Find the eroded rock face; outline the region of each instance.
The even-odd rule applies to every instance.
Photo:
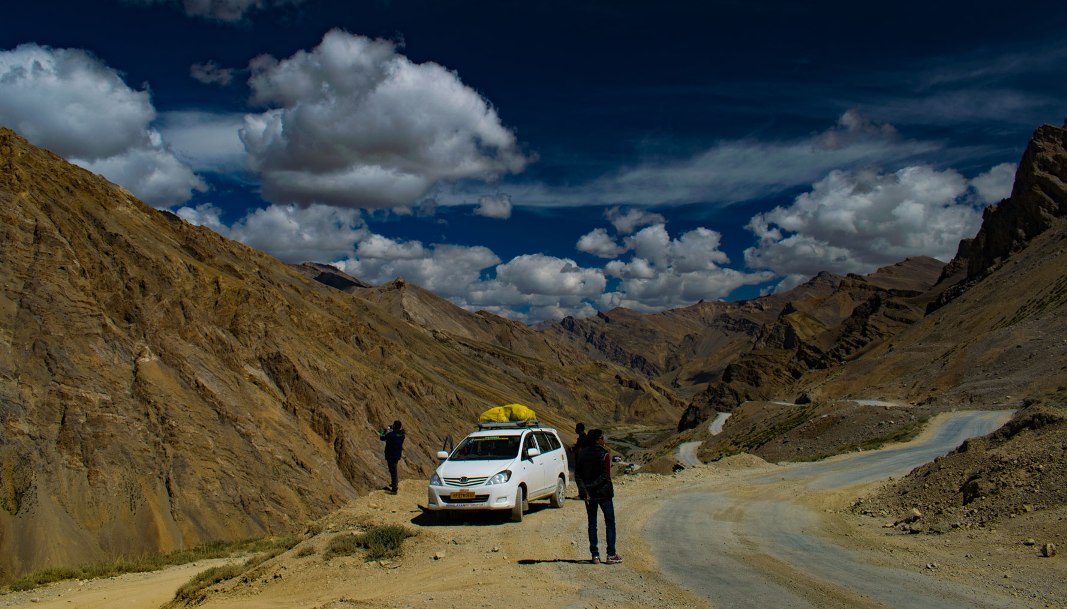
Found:
[[[935,284],[944,265],[930,258],[913,258],[863,277],[854,275],[839,279],[831,290],[806,293],[805,297],[789,301],[775,320],[765,325],[749,351],[741,354],[728,365],[719,380],[694,397],[679,421],[678,430],[694,428],[717,411],[729,411],[747,400],[794,400],[796,392],[792,387],[809,372],[831,368],[859,356],[872,346],[885,340],[923,316],[928,300],[924,293]]]
[[[982,226],[966,254],[968,277],[983,275],[1001,260],[1024,247],[1036,236],[1049,229],[1055,219],[1067,216],[1067,129],[1046,125],[1036,130],[1020,162],[1011,196],[997,205],[986,208]]]
[[[673,422],[681,409],[666,388],[627,383],[636,375],[616,365],[593,361],[576,349],[552,344],[530,328],[492,316],[471,314],[405,286],[368,288],[323,268],[305,268],[314,276],[328,272],[331,288],[264,254],[146,206],[121,189],[0,128],[0,583],[37,567],[75,564],[290,530],[387,480],[376,428],[399,417],[408,430],[403,477],[429,477],[443,436],[467,433],[480,410],[502,403],[525,402],[555,424],[634,417]]]

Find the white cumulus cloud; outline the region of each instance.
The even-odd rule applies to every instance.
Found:
[[[467,305],[469,295],[481,283],[481,271],[497,264],[501,261],[490,249],[482,246],[464,246],[445,244],[425,245],[417,241],[399,241],[378,235],[374,235],[359,244],[355,255],[335,263],[340,269],[351,275],[372,283],[379,284],[399,277],[452,300],[462,306]]]
[[[873,170],[833,171],[787,207],[779,207],[754,217],[747,226],[758,238],[758,244],[744,251],[748,267],[770,269],[780,276],[809,277],[821,271],[867,273],[910,256],[925,255],[948,261],[953,256],[961,239],[973,235],[980,225],[982,201],[968,180],[953,170],[940,171],[924,166],[912,166],[885,175]]]
[[[724,298],[739,287],[771,281],[773,274],[769,272],[746,273],[722,266],[729,263],[729,257],[720,249],[721,235],[715,231],[702,227],[684,233],[676,239],[672,238],[662,223],[645,228],[626,238],[626,244],[635,254],[628,260],[613,260],[605,266],[605,273],[620,280],[615,290],[602,294],[596,302],[605,309],[621,306],[643,312],[654,312],[690,304],[700,300],[712,300]]]
[[[498,219],[506,219],[510,218],[512,211],[512,202],[510,197],[506,194],[497,194],[484,196],[479,198],[479,205],[475,208],[474,213],[481,216]]]
[[[364,225],[359,210],[338,208],[322,205],[303,207],[292,205],[275,205],[255,210],[228,227],[220,218],[220,210],[210,205],[202,205],[194,208],[182,207],[174,213],[191,223],[205,226],[225,236],[270,254],[286,262],[297,263],[312,261],[327,262],[354,253],[356,244],[372,234]]]
[[[627,250],[627,248],[618,244],[612,237],[608,235],[607,230],[603,228],[597,228],[592,231],[580,237],[576,245],[577,250],[603,258],[614,258]]]
[[[158,129],[175,154],[197,171],[234,172],[244,169],[246,154],[238,133],[244,123],[242,114],[224,114],[188,111],[162,113],[158,121]]]
[[[148,203],[162,207],[188,200],[194,190],[205,190],[206,186],[187,165],[176,157],[158,132],[150,127],[156,112],[146,91],[135,91],[126,85],[120,74],[87,52],[79,49],[55,49],[30,43],[0,53],[0,123],[10,127],[33,143],[46,148],[123,186]]]
[[[1012,163],[1002,163],[979,175],[971,180],[971,184],[981,201],[986,204],[995,203],[1010,196],[1018,166]]]
[[[505,173],[520,171],[526,163],[512,132],[503,126],[494,108],[477,93],[462,83],[457,74],[431,62],[416,64],[397,52],[393,43],[331,30],[317,47],[282,60],[260,55],[250,63],[253,101],[270,107],[264,113],[247,115],[240,135],[249,153],[250,165],[262,179],[264,196],[275,202],[320,203],[356,207],[392,207],[412,205],[439,181],[466,179],[491,180]]]
[[[665,222],[664,217],[660,214],[636,208],[631,208],[625,209],[618,207],[612,207],[605,212],[605,216],[612,224],[619,234],[630,234],[639,227],[654,224],[661,224]]]

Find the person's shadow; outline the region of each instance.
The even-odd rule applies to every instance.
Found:
[[[517,564],[524,565],[529,565],[549,563],[583,564],[592,564],[592,560],[562,559],[556,558],[558,559],[522,559],[517,561]]]
[[[421,504],[417,506],[421,512],[410,520],[411,524],[418,526],[432,527],[437,526],[496,526],[511,524],[509,511],[499,510],[442,511],[430,510]],[[528,517],[549,508],[547,504],[531,503],[525,517]]]

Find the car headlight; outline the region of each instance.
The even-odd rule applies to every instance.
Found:
[[[429,482],[430,486],[443,486],[442,480],[436,472],[432,476]]]
[[[510,470],[505,470],[498,473],[491,477],[486,483],[486,485],[491,485],[502,484],[506,483],[510,480],[511,472]]]

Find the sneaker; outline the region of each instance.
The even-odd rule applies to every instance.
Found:
[[[593,564],[601,564],[601,560],[599,556],[594,555],[591,560],[590,562]]]
[[[611,554],[606,558],[605,563],[608,564],[615,564],[622,563],[623,559],[620,555],[616,554]]]

